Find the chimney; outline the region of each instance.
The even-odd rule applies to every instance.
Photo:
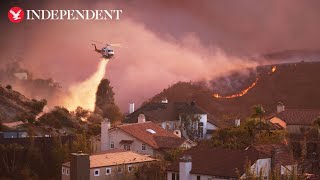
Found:
[[[134,107],[134,103],[130,103],[129,106],[129,114],[133,113],[135,109]]]
[[[161,103],[166,104],[168,103],[168,99],[167,98],[163,98],[161,102]]]
[[[279,102],[277,106],[277,113],[280,113],[284,111],[285,109],[285,105],[284,107],[283,103]]]
[[[239,119],[235,119],[235,125],[236,127],[240,126],[241,122],[241,120]]]
[[[110,144],[109,141],[109,130],[111,126],[111,124],[109,120],[110,119],[104,119],[101,124],[101,151],[105,151],[110,149],[109,144]]]
[[[146,122],[146,118],[144,114],[140,114],[138,118],[138,123],[145,123]]]
[[[70,180],[86,180],[90,179],[90,163],[89,156],[90,155],[79,152],[80,153],[71,153],[70,162]]]
[[[179,175],[180,179],[185,180],[191,180],[191,175],[190,173],[192,169],[192,159],[190,155],[186,155],[181,158],[180,157],[179,168]]]

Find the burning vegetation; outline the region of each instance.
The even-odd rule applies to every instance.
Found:
[[[273,73],[276,71],[277,67],[275,66],[273,66],[271,70],[272,74]]]
[[[231,95],[225,96],[223,96],[217,93],[213,94],[214,99],[215,98],[224,99],[228,99],[233,98],[240,97],[248,93],[248,91],[252,89],[257,83],[259,79],[258,76],[255,81],[247,88],[243,90],[239,93]],[[270,74],[274,73],[277,69],[277,67],[276,66],[272,66],[271,71],[269,74]]]
[[[255,82],[252,83],[254,84],[252,84],[247,88],[243,90],[239,93],[227,96],[222,96],[218,94],[213,94],[213,97],[223,99],[228,99],[233,98],[240,97],[248,93],[248,91],[254,87],[257,83],[259,79],[260,78],[256,78]]]

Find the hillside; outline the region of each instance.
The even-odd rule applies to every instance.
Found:
[[[31,100],[27,98],[23,95],[18,92],[13,90],[9,87],[2,87],[0,84],[0,118],[1,122],[11,122],[16,121],[22,119],[19,117],[35,116],[42,111],[42,109],[46,102],[45,101],[41,101]]]
[[[169,101],[190,101],[194,100],[202,107],[209,112],[220,117],[224,117],[224,118],[240,116],[242,117],[247,116],[251,113],[250,109],[253,105],[262,104],[268,113],[275,111],[278,102],[282,102],[288,108],[320,109],[320,62],[298,62],[300,63],[283,64],[264,66],[260,66],[253,70],[252,70],[244,76],[236,73],[226,77],[213,81],[209,87],[206,85],[201,85],[204,83],[191,83],[179,82],[153,97],[150,101],[159,101],[164,97],[168,98]],[[251,88],[242,96],[231,98],[217,98],[212,95],[214,94],[218,94],[222,97],[229,96],[242,92],[249,87]],[[228,79],[228,86],[223,87],[223,80]],[[273,66],[275,70],[272,72]]]

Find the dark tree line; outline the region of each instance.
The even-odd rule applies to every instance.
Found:
[[[90,153],[91,147],[86,134],[84,133],[75,136],[67,141],[62,141],[61,137],[54,137],[45,143],[40,143],[32,137],[26,139],[27,143],[23,144],[18,143],[8,144],[0,144],[0,179],[15,179],[19,180],[24,179],[61,179],[61,165],[65,162],[69,161],[70,153],[75,152],[81,151],[86,153]]]

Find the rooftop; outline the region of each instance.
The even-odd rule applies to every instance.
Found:
[[[320,110],[308,109],[287,109],[279,113],[275,113],[268,116],[267,119],[272,119],[270,118],[276,117],[284,121],[288,125],[312,125],[313,121],[318,117],[320,116]]]
[[[162,122],[170,120],[178,120],[179,114],[207,114],[207,112],[193,102],[194,103],[180,102],[179,102],[157,103],[151,102],[141,107],[132,113],[127,116],[125,120],[126,123],[133,123],[137,122],[139,114],[143,114],[146,116],[146,120],[156,122]]]
[[[245,149],[226,149],[218,147],[213,147],[206,145],[199,145],[195,147],[185,151],[178,159],[168,166],[167,171],[179,172],[179,159],[185,155],[190,155],[192,158],[192,167],[191,174],[197,174],[215,176],[233,178],[237,178],[237,170],[241,174],[245,174],[245,164],[250,160],[251,164],[255,163],[258,159],[269,158],[271,157],[271,152],[272,148],[280,146],[284,148],[284,146],[280,145],[251,146]],[[290,153],[284,150],[282,154],[284,158],[281,159],[282,165],[294,164],[293,158],[291,158]]]
[[[90,168],[105,167],[113,166],[123,164],[131,164],[136,163],[149,162],[156,161],[156,160],[152,158],[145,155],[142,155],[131,151],[127,151],[118,149],[113,149],[115,150],[104,151],[106,152],[101,152],[96,154],[90,155]],[[67,162],[62,165],[65,166],[70,167],[70,162]]]
[[[181,146],[185,139],[179,137],[175,135],[171,132],[164,129],[157,124],[156,124],[152,122],[147,122],[143,123],[140,123],[126,124],[118,126],[110,130],[117,129],[119,129],[132,136],[149,145],[153,148],[155,149],[170,148],[176,148]]]

